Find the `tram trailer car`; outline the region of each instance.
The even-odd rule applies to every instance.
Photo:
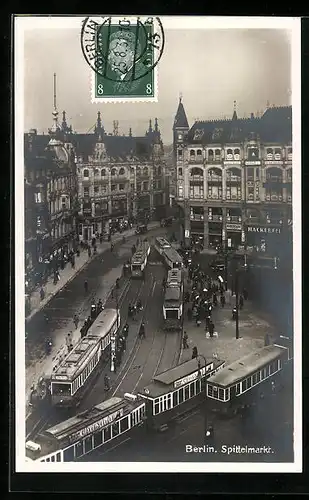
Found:
[[[183,274],[181,270],[177,269],[173,269],[168,271],[167,281],[166,282],[167,286],[176,286],[183,287]]]
[[[150,245],[149,243],[144,241],[145,242],[141,242],[131,260],[131,278],[135,279],[139,279],[143,277],[146,266],[147,265],[148,257],[150,253]]]
[[[212,411],[219,413],[228,417],[235,415],[244,404],[251,404],[258,400],[263,394],[271,389],[271,381],[277,382],[282,369],[288,360],[288,351],[284,346],[274,344],[263,347],[254,352],[227,366],[218,373],[209,378],[207,382],[207,397]]]
[[[164,430],[167,426],[171,425],[182,415],[188,412],[205,401],[205,377],[207,378],[220,370],[224,367],[224,361],[213,358],[205,358],[201,356],[197,359],[192,359],[157,375],[153,379],[138,396],[144,400],[146,405],[146,424],[149,430],[158,431]]]
[[[143,424],[145,417],[145,403],[141,401],[135,396],[128,400],[124,398],[114,397],[108,399],[86,411],[64,421],[42,432],[35,437],[35,442],[26,442],[26,455],[28,459],[43,462],[69,462],[83,460],[89,460],[88,455],[95,450],[99,450],[104,453],[113,447],[123,439],[123,435],[131,435]]]
[[[57,407],[68,408],[76,406],[80,403],[84,393],[96,372],[99,366],[109,355],[110,349],[111,338],[117,331],[120,322],[119,313],[114,309],[104,309],[97,317],[89,329],[87,335],[78,341],[73,348],[59,364],[53,368],[50,385],[52,405]]]
[[[171,248],[171,243],[170,245],[169,241],[162,237],[157,237],[155,240],[155,244],[154,246],[155,248],[162,257],[164,250]]]
[[[182,269],[183,267],[183,259],[176,250],[172,247],[164,249],[163,250],[162,256],[168,269]]]

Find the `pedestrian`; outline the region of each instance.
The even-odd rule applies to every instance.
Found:
[[[123,334],[125,339],[128,337],[129,327],[128,323],[126,323],[123,329]]]
[[[45,293],[43,287],[41,287],[40,290],[40,297],[41,301],[44,300],[45,296]]]
[[[71,258],[71,264],[73,270],[75,267],[75,260],[74,256],[72,257]]]
[[[89,245],[88,246],[88,257],[91,257],[91,249]]]
[[[84,290],[86,294],[88,291],[88,282],[86,279],[84,282]]]
[[[213,295],[213,303],[214,307],[216,307],[218,303],[217,298],[217,296],[215,292]]]
[[[110,250],[112,253],[114,249],[114,245],[112,242],[110,246]]]
[[[79,318],[77,314],[74,314],[73,320],[75,327],[76,330],[78,327],[79,322]]]
[[[220,299],[221,307],[224,308],[225,304],[225,296],[223,293],[220,295]]]
[[[77,257],[81,256],[80,255],[80,251],[79,248],[77,248],[76,253]]]
[[[97,247],[95,244],[93,247],[93,254],[96,255],[97,253]]]
[[[243,294],[244,300],[247,300],[248,298],[248,292],[246,288],[243,289]]]
[[[240,295],[239,300],[239,308],[242,309],[244,304],[244,299],[242,295]]]
[[[105,391],[109,391],[110,389],[110,380],[107,374],[105,374],[104,379],[104,383]]]
[[[194,346],[192,350],[192,359],[197,358],[198,354],[198,351],[196,346]]]
[[[144,322],[142,322],[140,328],[139,332],[139,336],[142,340],[142,338],[145,339],[145,326]]]
[[[196,326],[199,327],[200,327],[201,323],[200,316],[199,313],[196,318]]]
[[[183,338],[183,349],[187,349],[189,347],[188,344],[188,336],[186,332],[187,331],[184,331]]]
[[[210,319],[209,326],[209,333],[211,338],[213,337],[214,333],[214,324]]]

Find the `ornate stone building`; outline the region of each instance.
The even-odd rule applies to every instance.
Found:
[[[199,241],[205,249],[221,245],[231,247],[252,247],[259,251],[274,252],[279,251],[282,234],[291,233],[292,213],[292,107],[276,107],[268,108],[261,117],[238,118],[235,103],[232,119],[195,122],[190,129],[183,104],[180,98],[173,129],[174,137],[174,159],[176,167],[177,187],[176,201],[181,209],[184,238],[187,245],[192,241]]]
[[[156,118],[153,130],[151,121],[144,137],[133,137],[130,129],[128,136],[119,136],[117,130],[112,134],[106,133],[99,112],[93,134],[73,134],[72,139],[77,167],[78,185],[78,194],[80,203],[79,220],[79,240],[89,240],[95,232],[103,233],[106,222],[116,218],[128,218],[156,214],[159,218],[164,216],[167,197],[165,179],[165,164],[163,156],[163,146],[157,120]]]
[[[25,181],[25,261],[26,281],[30,287],[57,267],[62,257],[74,247],[76,238],[77,193],[76,172],[72,147],[70,140],[72,131],[66,124],[64,111],[62,127],[58,123],[58,113],[55,107],[53,114],[54,122],[48,135],[39,135],[35,129],[24,135]]]

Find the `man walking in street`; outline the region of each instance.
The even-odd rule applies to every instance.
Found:
[[[84,282],[84,290],[86,294],[88,291],[88,282],[86,279]]]
[[[225,296],[223,292],[220,296],[220,300],[221,306],[223,309],[225,305]]]
[[[77,314],[74,314],[73,320],[75,327],[76,330],[78,327],[79,322],[79,318]]]
[[[184,331],[183,338],[183,349],[185,349],[189,348],[188,343],[188,336],[186,332],[187,331]]]

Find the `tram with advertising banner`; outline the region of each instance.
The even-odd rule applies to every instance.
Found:
[[[223,369],[225,362],[214,358],[204,358],[204,355],[199,357],[185,362],[173,368],[156,375],[150,383],[138,395],[145,401],[146,407],[147,424],[150,429],[157,430],[161,430],[170,422],[174,421],[183,414],[186,413],[205,401],[205,387],[206,379]]]
[[[227,416],[233,416],[240,410],[246,406],[250,406],[256,402],[260,397],[264,398],[266,393],[276,389],[276,385],[280,382],[281,371],[284,365],[291,359],[289,355],[289,349],[283,345],[274,344],[265,346],[254,352],[229,365],[216,374],[209,378],[207,382],[207,397],[212,410]]]
[[[123,398],[113,397],[110,399],[106,400],[90,409],[41,432],[35,438],[35,442],[31,441],[26,442],[26,455],[29,460],[34,460],[40,462],[48,462],[52,463],[77,461],[87,459],[87,455],[96,450],[103,453],[116,444],[121,440],[124,434],[130,434],[143,423],[145,416],[145,404],[141,401],[129,401]]]
[[[184,299],[183,292],[184,288],[183,281],[183,276],[182,271],[177,269],[173,269],[168,272],[168,275],[165,289],[163,306],[164,330],[180,330],[182,326],[184,307],[183,301]]]
[[[148,258],[150,251],[150,244],[146,241],[142,241],[139,245],[131,260],[131,277],[137,279],[135,278],[139,279],[143,277],[148,260]]]
[[[97,317],[89,329],[87,335],[78,341],[71,351],[63,358],[57,366],[54,366],[50,381],[51,402],[53,406],[64,407],[73,407],[78,405],[82,399],[83,395],[96,371],[100,365],[109,358],[111,339],[117,331],[120,324],[119,312],[117,313],[116,309],[104,309]]]
[[[154,246],[155,248],[161,256],[163,254],[164,250],[171,248],[171,245],[168,240],[162,237],[157,237],[155,240],[155,244]]]

